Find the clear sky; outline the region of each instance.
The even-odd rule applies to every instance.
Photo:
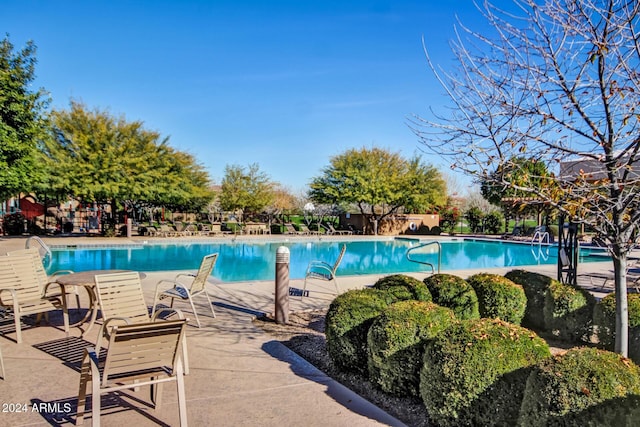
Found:
[[[427,67],[422,44],[423,36],[434,61],[446,67],[452,65],[448,42],[453,36],[457,15],[466,24],[474,24],[480,17],[471,0],[373,1],[296,0],[244,1],[153,0],[149,1],[56,1],[6,0],[0,1],[0,28],[19,50],[28,39],[37,44],[37,85],[51,93],[53,108],[68,108],[70,99],[81,101],[88,107],[108,110],[111,114],[145,122],[145,127],[168,137],[171,146],[190,153],[207,169],[214,183],[220,183],[226,164],[246,166],[254,162],[274,180],[298,192],[328,164],[331,157],[351,148],[378,146],[409,157],[421,150],[418,139],[406,125],[412,113],[428,117],[430,107],[439,110],[446,104],[442,90]],[[426,158],[428,162],[440,166],[440,159]]]

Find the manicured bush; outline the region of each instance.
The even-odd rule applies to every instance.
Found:
[[[550,284],[545,294],[545,303],[544,312],[546,329],[562,340],[573,342],[590,342],[593,330],[592,326],[593,322],[593,312],[595,304],[595,298],[585,289],[555,281]]]
[[[530,368],[541,360],[550,356],[548,345],[532,331],[497,319],[478,319],[459,322],[446,329],[429,342],[425,349],[424,362],[420,376],[420,393],[432,421],[439,426],[502,426],[515,425]]]
[[[628,426],[637,425],[640,418],[640,370],[635,364],[615,353],[585,347],[571,350],[563,355],[554,357],[544,361],[533,368],[527,381],[518,425],[523,426],[547,426],[551,425],[574,426]]]
[[[475,291],[478,299],[480,317],[491,318],[498,318],[514,324],[520,324],[524,315],[526,307],[526,297],[523,288],[505,277],[495,274],[479,273],[468,278],[467,281]]]
[[[432,297],[426,285],[421,281],[415,278],[401,274],[397,274],[384,277],[378,280],[373,286],[374,289],[385,290],[392,293],[402,300],[412,299],[420,301],[432,301]]]
[[[524,270],[512,270],[505,275],[505,277],[522,286],[524,290],[527,300],[527,304],[524,316],[522,320],[522,325],[526,327],[542,331],[546,330],[544,313],[545,297],[546,291],[550,284],[557,281],[545,275],[532,272],[528,272]]]
[[[474,290],[467,281],[457,276],[449,274],[435,274],[424,279],[424,282],[431,293],[433,302],[444,307],[452,309],[458,319],[462,320],[479,318],[478,298]]]
[[[610,351],[614,351],[615,339],[616,307],[615,294],[611,293],[595,304],[594,313],[594,328],[600,345],[605,349]],[[640,364],[640,294],[628,294],[627,297],[629,334],[628,345],[628,355],[636,364]]]
[[[383,391],[400,396],[419,396],[419,389],[420,369],[423,359],[424,347],[428,341],[455,321],[455,316],[452,310],[442,307],[430,302],[412,301],[401,301],[390,305],[373,323],[369,329],[368,336],[368,356],[369,377],[371,381],[379,386]]]
[[[367,337],[368,329],[375,319],[392,303],[397,301],[396,297],[386,291],[371,289],[349,290],[336,297],[330,305],[325,318],[325,330],[328,354],[336,366],[345,371],[354,371],[366,375],[368,371],[367,362]]]
[[[493,211],[485,216],[483,220],[485,233],[490,234],[498,234],[500,231],[504,222],[503,215],[497,211]]]

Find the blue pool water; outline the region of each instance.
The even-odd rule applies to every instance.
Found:
[[[261,280],[273,280],[275,273],[275,254],[278,246],[287,246],[290,251],[290,275],[292,279],[303,278],[307,264],[312,260],[325,260],[331,263],[337,258],[342,244],[346,243],[347,249],[337,275],[383,274],[428,271],[428,267],[406,260],[406,253],[408,249],[417,245],[416,241],[396,239],[388,240],[328,241],[263,242],[250,241],[164,244],[152,243],[126,247],[106,247],[52,248],[52,258],[46,269],[50,272],[65,269],[80,271],[98,269],[128,269],[140,271],[196,270],[203,256],[210,253],[220,253],[213,276],[225,282]],[[557,248],[533,246],[508,242],[462,239],[441,242],[442,252],[441,271],[546,264],[557,264]],[[437,265],[436,245],[413,251],[412,257]],[[607,258],[593,255],[589,249],[582,249],[580,262],[601,261]]]

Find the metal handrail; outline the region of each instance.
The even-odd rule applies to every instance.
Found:
[[[548,245],[550,242],[550,236],[548,232],[546,232],[536,231],[533,237],[532,236],[531,245],[532,245],[537,242],[538,244],[542,244],[545,240]],[[535,239],[538,238],[538,240]]]
[[[432,245],[436,245],[438,248],[438,257],[437,272],[440,273],[441,263],[441,246],[440,242],[436,241],[431,241],[408,249],[406,253],[407,260],[417,263],[430,266],[432,275],[435,271],[434,265],[428,262],[412,259],[410,255],[412,251]]]
[[[31,247],[31,241],[34,241],[38,243],[42,249],[44,249],[46,253],[47,254],[51,260],[52,254],[50,248],[39,237],[35,236],[31,236],[26,240],[25,244],[25,248],[28,249]],[[45,259],[45,256],[41,257]]]

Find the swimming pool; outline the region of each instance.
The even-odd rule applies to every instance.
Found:
[[[52,246],[52,256],[46,267],[49,272],[66,269],[77,271],[100,269],[129,269],[140,271],[196,270],[203,256],[210,253],[220,253],[213,276],[225,282],[264,280],[273,280],[275,273],[275,254],[278,246],[287,246],[290,251],[290,275],[292,279],[303,278],[309,260],[324,260],[331,262],[336,259],[343,243],[348,246],[337,275],[388,274],[403,272],[431,271],[423,265],[406,260],[406,250],[419,244],[417,240],[387,239],[344,241],[314,240],[281,242],[269,241],[229,241],[185,243],[159,243],[153,242],[131,245],[100,247],[95,246],[61,247]],[[441,271],[546,264],[557,264],[557,248],[499,241],[457,239],[440,241],[442,250]],[[437,265],[437,251],[435,245],[415,251],[413,257]],[[603,261],[603,256],[598,256],[589,249],[582,249],[580,262]]]

